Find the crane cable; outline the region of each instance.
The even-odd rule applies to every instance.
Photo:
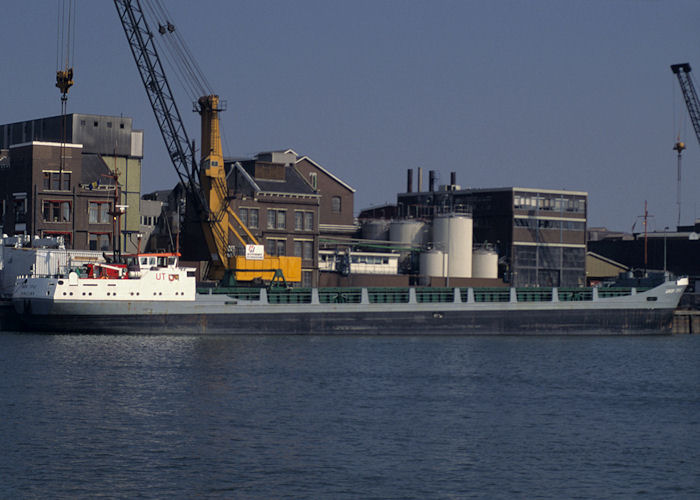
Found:
[[[188,47],[184,39],[176,28],[169,13],[161,0],[144,0],[145,10],[151,19],[149,21],[151,25],[157,25],[160,37],[154,37],[161,49],[162,53],[170,66],[174,69],[176,76],[191,99],[195,101],[203,95],[212,94],[211,86],[207,80]]]
[[[74,71],[73,66],[75,46],[73,33],[75,29],[76,9],[76,5],[75,0],[62,0],[59,6],[57,21],[57,48],[56,71],[56,87],[61,91],[61,145],[59,165],[59,179],[62,174],[65,165],[65,149],[67,126],[67,95],[70,88],[73,84],[73,79]]]
[[[153,33],[153,39],[157,43],[160,53],[174,73],[181,87],[185,91],[192,102],[195,110],[198,110],[198,100],[201,96],[214,94],[213,89],[189,48],[180,31],[176,29],[171,16],[162,0],[143,0],[145,16],[147,11],[149,25],[158,27],[158,37]],[[231,150],[227,141],[227,137],[223,132],[224,123],[220,120],[221,134],[225,151]]]

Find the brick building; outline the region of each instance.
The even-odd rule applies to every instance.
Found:
[[[15,191],[7,182],[0,185],[0,210],[4,207],[2,221],[4,233],[22,233],[37,236],[53,233],[64,236],[75,249],[87,249],[91,246],[111,248],[111,219],[108,232],[105,228],[106,206],[102,201],[84,206],[77,201],[84,195],[100,201],[114,195],[114,187],[108,187],[108,177],[117,171],[120,195],[119,204],[126,207],[124,216],[120,218],[120,249],[135,252],[140,228],[140,200],[143,135],[142,131],[132,129],[132,118],[84,114],[69,114],[64,117],[56,116],[0,125],[0,173],[9,171],[23,179]],[[62,168],[60,158],[61,143],[65,143],[66,157]],[[25,202],[15,200],[17,194],[26,193]],[[81,226],[83,215],[88,220],[91,227]],[[65,213],[57,214],[70,210],[70,222],[66,221]],[[92,189],[81,190],[80,184],[90,185]],[[3,216],[11,212],[9,221]],[[19,215],[24,205],[25,215]],[[18,217],[27,222],[17,222]]]
[[[3,233],[12,235],[23,234],[41,237],[63,237],[67,248],[98,250],[108,250],[112,248],[112,218],[109,214],[114,205],[115,186],[109,169],[102,159],[95,155],[82,155],[82,145],[33,141],[25,144],[13,144],[7,151],[8,162],[0,171],[0,223]],[[61,164],[62,151],[64,159]]]

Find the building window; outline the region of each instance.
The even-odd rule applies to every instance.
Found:
[[[46,222],[62,223],[71,221],[71,202],[69,201],[46,200],[42,202],[42,207],[43,221]]]
[[[311,187],[315,190],[319,189],[318,188],[317,173],[315,172],[311,172],[309,175]]]
[[[104,251],[109,250],[110,246],[110,233],[89,233],[89,250],[95,250]]]
[[[89,218],[88,222],[92,224],[99,223],[103,224],[111,222],[109,214],[111,210],[111,202],[101,201],[90,201],[89,204]]]
[[[268,238],[266,241],[265,250],[268,255],[273,256],[282,256],[286,255],[286,239],[272,239]]]
[[[69,191],[71,188],[71,171],[65,171],[61,172],[55,171],[42,171],[42,189],[47,190],[60,190]]]
[[[155,226],[157,220],[157,216],[142,216],[141,219],[141,224],[145,226]]]
[[[309,240],[294,240],[294,256],[300,257],[304,260],[308,260],[309,261],[313,260],[313,241]]]
[[[244,226],[250,229],[257,229],[259,226],[259,209],[255,208],[239,208],[238,215],[242,222]]]
[[[305,212],[304,215],[304,230],[307,231],[313,231],[313,224],[314,216],[313,212]]]
[[[314,213],[309,211],[301,211],[297,210],[299,211],[295,211],[295,231],[313,231]]]
[[[259,209],[255,208],[250,208],[249,211],[248,224],[248,228],[253,229],[258,229],[259,227]]]
[[[267,229],[286,229],[286,209],[267,209]]]
[[[341,200],[340,196],[333,196],[331,200],[331,209],[332,213],[337,214],[341,213]]]
[[[19,198],[14,198],[13,203],[14,212],[15,216],[15,223],[26,223],[26,197]]]

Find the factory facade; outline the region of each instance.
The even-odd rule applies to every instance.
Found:
[[[473,219],[473,242],[475,246],[488,246],[498,252],[499,276],[514,286],[547,286],[570,287],[585,285],[587,192],[513,187],[489,189],[463,189],[455,183],[454,174],[449,185],[436,187],[432,181],[433,175],[426,191],[412,192],[409,173],[408,191],[397,195],[396,215],[403,219],[423,219],[430,220],[440,215],[459,214]]]

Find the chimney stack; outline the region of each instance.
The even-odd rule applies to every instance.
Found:
[[[450,175],[450,184],[452,185],[456,185],[456,172],[452,171]]]
[[[418,176],[417,183],[417,192],[422,192],[423,185],[423,181],[422,174],[423,176],[423,171],[422,167],[418,167],[417,170],[417,178]]]
[[[413,183],[413,170],[408,168],[407,173],[407,193],[412,193]]]
[[[429,170],[429,192],[434,192],[435,184],[435,170]]]

